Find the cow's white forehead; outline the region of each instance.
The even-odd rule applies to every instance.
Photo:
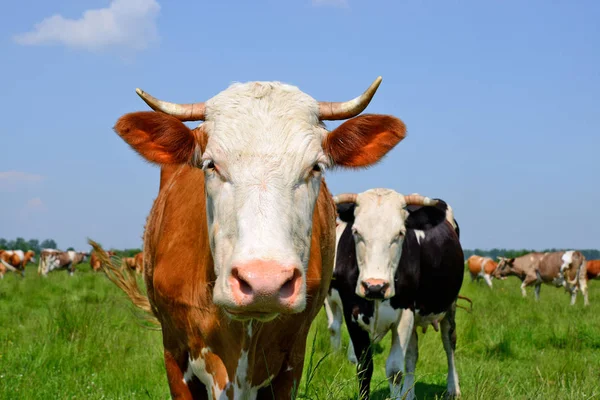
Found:
[[[357,195],[357,214],[372,213],[379,214],[383,210],[392,212],[393,211],[397,212],[405,206],[404,196],[390,189],[377,188],[368,190]]]
[[[247,83],[236,83],[206,102],[206,120],[205,125],[209,138],[208,149],[215,150],[241,152],[245,154],[255,154],[270,155],[320,149],[322,136],[325,132],[318,118],[319,105],[317,101],[294,86],[276,82],[251,82]]]
[[[405,204],[404,196],[390,189],[377,188],[366,191],[357,195],[357,206],[355,210],[356,225],[364,232],[380,232],[389,230],[395,232],[403,224],[405,212],[403,208]]]

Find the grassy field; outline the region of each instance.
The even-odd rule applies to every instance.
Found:
[[[10,273],[0,283],[0,399],[165,399],[169,397],[162,357],[160,332],[142,328],[132,313],[132,308],[124,295],[101,274],[93,273],[87,265],[81,266],[73,278],[63,271],[51,273],[46,279],[38,277],[35,266],[29,265],[25,279]],[[466,276],[461,293],[475,301],[472,314],[458,309],[457,321],[458,329],[457,361],[463,399],[600,399],[600,282],[590,283],[590,307],[584,308],[580,296],[576,306],[569,307],[569,297],[564,291],[544,286],[541,293],[541,303],[534,303],[532,290],[527,299],[521,298],[517,279],[496,282],[492,292],[484,284],[472,284]],[[321,312],[309,336],[304,377],[299,390],[301,399],[355,399],[357,394],[356,368],[345,359],[345,352],[331,355],[325,315]],[[416,391],[419,399],[434,399],[443,397],[446,379],[446,361],[439,335],[431,329],[424,335],[420,334]],[[390,341],[388,336],[376,349],[372,394],[374,399],[385,399],[389,393],[385,375],[385,361]],[[349,342],[344,330],[344,347]]]

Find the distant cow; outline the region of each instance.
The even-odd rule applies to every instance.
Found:
[[[493,274],[498,265],[495,261],[490,258],[476,255],[471,255],[468,259],[466,263],[470,273],[471,281],[479,280],[479,279],[483,278],[487,285],[491,288],[493,287],[492,280]]]
[[[564,287],[571,295],[571,305],[575,304],[578,289],[584,295],[584,304],[589,306],[586,273],[585,258],[581,252],[572,251],[545,252],[547,253],[534,252],[515,258],[507,258],[499,257],[499,263],[493,275],[497,277],[516,276],[522,281],[521,288],[522,296],[526,297],[525,287],[535,285],[535,299],[538,301],[542,283],[557,287]]]
[[[139,252],[133,257],[127,257],[123,258],[123,262],[125,266],[135,271],[140,274],[143,273],[143,252]]]
[[[416,194],[405,196],[389,189],[374,189],[358,194],[345,194],[334,197],[340,218],[347,223],[339,238],[332,287],[338,291],[343,307],[344,318],[359,362],[357,366],[361,399],[369,398],[370,382],[373,371],[371,344],[378,342],[391,330],[392,344],[386,363],[386,373],[393,398],[414,399],[414,375],[418,354],[417,326],[421,326],[424,332],[431,324],[437,332],[441,324],[441,335],[448,362],[447,392],[450,397],[460,396],[459,380],[454,361],[456,338],[455,312],[456,302],[463,279],[463,254],[458,235],[458,226],[448,205],[439,199],[434,200]],[[405,372],[403,387],[399,385]]]
[[[51,255],[55,255],[61,252],[62,251],[55,249],[45,248],[41,250],[39,260],[38,271],[38,275],[42,275],[43,271],[47,271],[48,266],[47,264],[49,259]]]
[[[590,280],[596,279],[600,278],[600,260],[590,260],[586,261],[586,267],[587,279]]]
[[[49,252],[46,257],[41,267],[41,275],[46,276],[50,271],[61,269],[66,269],[72,277],[75,270],[76,265],[83,263],[88,256],[88,253],[83,252],[69,251],[64,252],[60,251],[55,252]]]
[[[90,265],[92,269],[92,270],[97,272],[101,270],[101,262],[98,256],[95,251],[92,251],[90,257]],[[113,251],[106,251],[107,256],[110,257],[114,256],[117,254]]]
[[[35,262],[35,252],[30,250],[26,252],[19,250],[0,250],[0,279],[3,278],[6,271],[19,272],[23,276],[25,276],[25,268],[28,262]]]

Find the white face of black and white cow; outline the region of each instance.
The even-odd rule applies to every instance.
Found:
[[[114,128],[123,139],[148,160],[160,164],[191,164],[204,170],[206,187],[200,188],[206,195],[209,240],[217,278],[214,286],[213,301],[236,319],[255,318],[268,320],[280,313],[295,313],[303,311],[306,305],[306,274],[309,262],[313,215],[325,169],[335,165],[349,168],[364,167],[375,163],[405,137],[405,126],[399,119],[385,115],[361,115],[348,120],[329,133],[319,119],[319,103],[296,87],[274,82],[253,82],[242,84],[235,84],[206,102],[205,122],[198,128],[192,131],[174,117],[158,112],[141,112],[124,115]]]
[[[394,278],[402,253],[402,248],[406,232],[405,222],[409,215],[405,209],[406,203],[403,195],[388,189],[373,189],[358,194],[354,211],[354,223],[352,227],[352,232],[354,237],[359,275],[356,288],[356,294],[361,297],[383,299],[387,299],[395,296]]]

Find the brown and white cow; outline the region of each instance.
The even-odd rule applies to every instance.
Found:
[[[0,279],[2,279],[7,271],[17,272],[24,276],[25,276],[25,269],[26,265],[30,262],[35,262],[35,252],[31,250],[25,252],[21,250],[0,250]]]
[[[88,254],[84,252],[68,251],[64,252],[60,251],[49,252],[40,267],[40,272],[42,276],[47,276],[48,273],[55,270],[66,269],[71,277],[74,274],[76,266],[86,261]]]
[[[95,251],[92,251],[90,257],[90,265],[93,271],[97,272],[101,270],[101,262]],[[115,256],[117,254],[113,251],[105,251],[106,255],[109,257]]]
[[[493,274],[498,265],[499,264],[490,258],[477,255],[473,255],[468,258],[466,263],[470,273],[471,280],[472,282],[483,278],[487,285],[491,288],[493,287],[492,280]]]
[[[588,280],[599,279],[600,277],[600,260],[590,260],[586,261],[586,268],[587,278]]]
[[[585,305],[589,305],[586,274],[585,257],[578,251],[569,251],[547,252],[546,253],[534,252],[515,258],[508,258],[498,257],[500,261],[494,273],[495,277],[517,276],[522,281],[521,288],[522,296],[526,296],[526,286],[535,285],[535,299],[538,301],[542,283],[558,287],[564,287],[566,291],[571,292],[571,305],[575,305],[578,289],[582,292]]]
[[[127,257],[123,258],[123,262],[126,267],[130,269],[135,271],[140,274],[143,273],[143,252],[138,252],[135,256],[131,257]]]
[[[55,249],[45,248],[41,250],[39,259],[38,270],[38,275],[42,275],[42,271],[46,271],[48,267],[48,265],[47,265],[51,255],[55,255],[61,252],[62,251]]]
[[[368,105],[380,82],[379,77],[363,95],[344,103],[319,102],[295,87],[277,82],[236,83],[206,102],[186,105],[162,102],[139,90],[138,94],[157,112],[140,112],[124,115],[114,129],[130,146],[147,160],[162,166],[160,191],[148,218],[144,236],[144,273],[149,303],[141,302],[139,288],[114,280],[140,308],[150,308],[162,326],[165,362],[172,397],[180,399],[205,398],[272,398],[292,398],[302,375],[306,340],[310,325],[322,306],[331,280],[335,242],[335,207],[323,177],[324,170],[333,167],[359,168],[374,164],[405,137],[405,126],[398,118],[384,115],[359,115]],[[349,119],[329,133],[321,121]],[[203,124],[192,131],[180,121],[203,120]]]

